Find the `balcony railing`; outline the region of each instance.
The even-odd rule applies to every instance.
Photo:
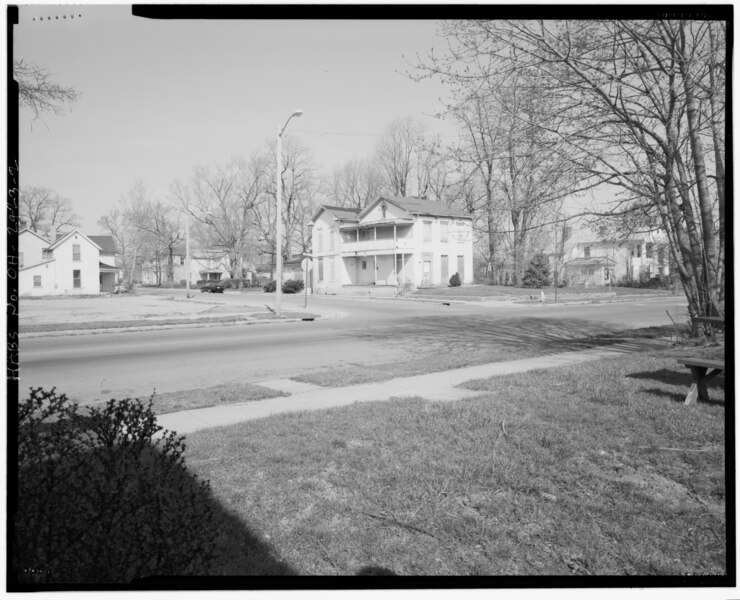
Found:
[[[371,252],[395,250],[404,251],[408,251],[413,249],[413,240],[401,238],[396,240],[390,239],[364,240],[356,242],[343,242],[340,248],[342,255],[358,252]]]

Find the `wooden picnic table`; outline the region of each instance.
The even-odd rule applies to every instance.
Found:
[[[680,358],[677,362],[691,369],[693,381],[685,400],[684,404],[687,405],[691,404],[699,399],[703,401],[709,401],[709,396],[706,387],[706,382],[712,379],[722,372],[725,368],[724,360],[699,358]]]

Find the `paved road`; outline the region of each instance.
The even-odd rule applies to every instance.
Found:
[[[547,306],[504,305],[499,303],[453,304],[410,302],[375,299],[349,299],[334,297],[311,297],[308,305],[329,318],[308,322],[230,326],[21,339],[20,362],[21,390],[31,386],[55,387],[80,401],[117,397],[149,395],[154,388],[161,392],[206,387],[223,382],[253,382],[287,377],[347,364],[369,366],[436,353],[473,351],[495,340],[513,349],[534,344],[546,350],[575,342],[590,335],[634,327],[668,324],[665,310],[676,301],[648,301],[629,303]],[[284,309],[303,306],[303,297],[284,297]]]

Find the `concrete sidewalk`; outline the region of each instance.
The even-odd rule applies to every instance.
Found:
[[[157,420],[164,429],[183,434],[213,427],[223,426],[283,413],[332,408],[367,401],[385,401],[393,398],[418,396],[431,401],[448,401],[471,397],[487,392],[477,392],[456,387],[467,381],[539,369],[569,366],[592,360],[618,356],[627,353],[662,350],[668,347],[667,340],[635,339],[616,344],[608,347],[493,363],[422,375],[393,379],[383,382],[332,388],[328,388],[297,382],[287,379],[258,382],[262,386],[290,393],[290,396],[236,404],[223,405],[160,415]]]

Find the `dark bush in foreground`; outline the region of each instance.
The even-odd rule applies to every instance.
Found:
[[[198,481],[189,473],[183,462],[184,439],[168,431],[161,435],[150,403],[146,407],[138,400],[111,400],[102,408],[80,409],[63,394],[38,388],[18,404],[18,509],[14,516],[13,565],[19,583],[43,584],[64,583],[123,583],[151,575],[199,575],[206,572],[215,550],[216,531],[209,483]]]
[[[457,272],[451,276],[449,282],[449,287],[457,287],[461,286],[461,280],[459,274]]]

